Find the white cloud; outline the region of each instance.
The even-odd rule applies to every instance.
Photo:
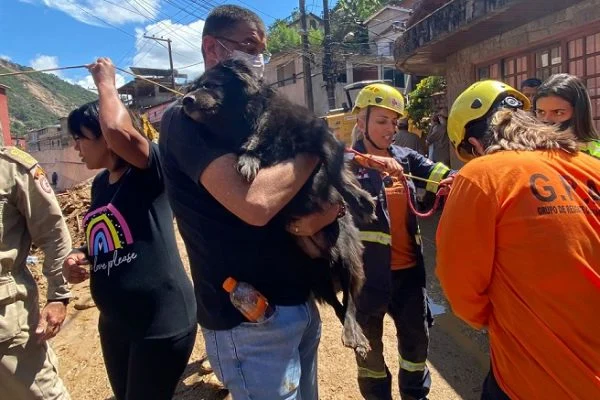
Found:
[[[57,56],[42,55],[38,54],[35,59],[31,60],[30,63],[33,69],[42,69],[55,68],[59,67],[59,60]],[[64,77],[61,71],[53,71],[51,72],[47,72],[55,75],[64,80],[74,85],[78,85],[88,90],[94,91],[96,88],[94,81],[91,75],[89,74],[83,78],[79,79],[73,79]],[[115,77],[116,86],[117,88],[125,84],[125,77],[121,74],[117,73]]]
[[[158,13],[160,0],[145,0],[140,3],[136,2],[132,3],[119,0],[110,1],[92,0],[19,0],[22,2],[34,4],[42,4],[48,7],[59,10],[84,23],[99,26],[107,26],[100,20],[103,20],[111,24],[119,25],[127,23],[142,23],[151,19],[155,19]]]
[[[201,74],[204,70],[204,65],[202,62],[201,46],[202,30],[204,26],[204,20],[198,20],[186,25],[174,23],[170,20],[163,20],[154,24],[148,25],[142,29],[136,29],[136,54],[133,59],[133,66],[164,69],[169,69],[168,49],[160,45],[155,41],[142,37],[145,35],[151,36],[154,34],[158,37],[171,38],[171,41],[174,68],[179,70],[177,72],[188,74],[188,79],[192,79]],[[183,69],[180,68],[196,63],[200,64]]]
[[[2,54],[0,54],[0,59],[7,61],[11,61],[12,58],[10,56]]]
[[[78,85],[88,90],[96,92],[96,87],[93,79],[91,75],[87,75],[86,77],[81,79],[75,80],[67,80],[68,82],[73,84]],[[120,74],[116,74],[115,80],[116,82],[116,87],[118,88],[125,84],[125,77]]]
[[[45,55],[37,54],[35,59],[31,60],[30,64],[33,69],[38,70],[54,68],[59,68],[58,57],[54,56]],[[53,71],[48,73],[50,73],[60,77],[61,75],[60,71]]]

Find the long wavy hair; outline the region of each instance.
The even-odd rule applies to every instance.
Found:
[[[501,109],[494,114],[491,118],[488,130],[481,140],[487,154],[510,150],[515,151],[554,150],[562,150],[573,153],[578,152],[578,147],[577,138],[571,129],[561,130],[557,126],[544,124],[527,112],[520,110]]]

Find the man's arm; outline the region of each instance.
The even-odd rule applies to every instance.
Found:
[[[103,135],[110,149],[130,164],[140,169],[145,169],[148,165],[150,148],[149,141],[134,127],[129,113],[119,98],[115,84],[115,70],[109,58],[101,58],[88,67],[98,88],[99,100],[99,120]]]
[[[491,309],[491,304],[487,292],[492,276],[495,253],[495,237],[497,206],[495,199],[467,179],[459,175],[456,178],[446,204],[438,227],[436,239],[437,248],[436,259],[437,264],[436,273],[454,313],[475,328],[481,328],[487,325]]]
[[[71,250],[71,239],[60,208],[48,181],[41,167],[37,166],[27,173],[18,174],[16,178],[17,196],[17,207],[26,220],[28,231],[35,245],[42,249],[44,253],[43,273],[48,281],[47,297],[49,301],[68,299],[71,295],[62,272],[62,263]]]
[[[295,195],[309,178],[319,161],[317,157],[306,154],[301,154],[292,159],[268,168],[262,168],[252,182],[247,182],[237,171],[237,157],[229,151],[220,148],[210,141],[214,139],[203,127],[186,116],[180,104],[175,104],[166,111],[161,121],[161,133],[160,137],[161,155],[164,161],[163,166],[166,169],[176,168],[190,179],[202,186],[220,203],[232,213],[248,224],[262,226],[268,223]]]
[[[218,201],[231,212],[248,224],[259,226],[264,226],[294,197],[306,182],[319,162],[316,156],[301,154],[290,160],[259,171],[255,179],[251,182],[247,182],[236,170],[237,157],[232,154],[226,154],[211,162],[203,171],[200,176],[200,182],[209,192]]]

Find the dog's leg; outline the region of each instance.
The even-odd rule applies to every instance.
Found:
[[[344,346],[354,349],[357,354],[366,359],[367,354],[371,349],[369,342],[362,330],[362,329],[356,320],[356,308],[352,294],[348,298],[348,302],[344,322],[342,340]]]

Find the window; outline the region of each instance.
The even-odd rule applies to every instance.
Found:
[[[547,79],[550,75],[562,72],[562,55],[561,57],[562,50],[560,45],[555,45],[553,47],[541,50],[535,51],[535,76],[543,80]]]
[[[387,57],[392,55],[393,53],[393,42],[386,41],[382,41],[377,43],[377,55],[380,56],[385,56]]]
[[[383,72],[383,79],[386,80],[390,80],[392,81],[392,85],[399,88],[404,88],[405,86],[405,78],[403,73],[394,68],[390,67],[384,67]]]
[[[517,56],[517,57],[504,60],[504,64],[503,75],[502,80],[506,83],[513,87],[518,88],[520,87],[520,83],[527,78],[528,64],[526,55]]]
[[[568,41],[567,48],[568,72],[571,74],[576,75],[582,78],[587,87],[590,96],[592,113],[594,117],[594,121],[597,129],[600,129],[600,33],[596,33]]]
[[[313,19],[311,19],[310,22],[310,29],[317,29],[317,24],[315,20]]]
[[[357,82],[365,80],[374,80],[379,79],[378,72],[378,66],[362,65],[358,65],[353,67],[353,82]]]
[[[291,85],[296,83],[295,58],[289,61],[282,64],[277,67],[277,83],[278,87],[282,87],[287,85]]]
[[[489,65],[478,68],[477,72],[478,80],[495,79],[500,79],[500,66],[498,63],[494,63]]]

